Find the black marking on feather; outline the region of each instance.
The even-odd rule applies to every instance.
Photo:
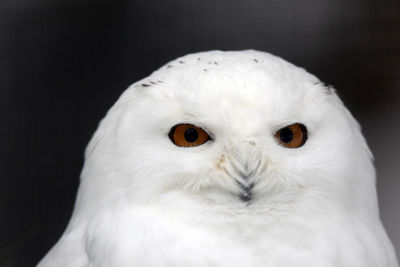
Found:
[[[145,87],[149,87],[151,85],[147,84],[143,84],[145,83],[141,84],[141,86]]]
[[[163,81],[159,80],[160,81],[156,81],[159,83],[163,83]]]
[[[179,61],[180,64],[184,64],[184,62],[183,61]]]
[[[205,72],[209,71],[207,69],[203,69],[204,73]]]
[[[258,63],[258,60],[257,59],[253,59],[254,62]]]
[[[172,68],[172,65],[167,65],[167,68]]]
[[[325,85],[326,89],[327,89],[327,93],[330,94],[334,94],[335,92],[335,90],[333,86],[331,85]]]
[[[214,63],[215,65],[219,65],[218,62],[215,61]]]
[[[196,59],[199,61],[202,59],[200,57]]]
[[[152,84],[156,84],[157,83],[153,81],[149,82]]]
[[[324,83],[325,82],[318,81],[314,81],[313,83],[314,85],[318,85],[322,86],[325,90],[326,93],[330,95],[333,94],[334,94],[335,90],[332,85]]]

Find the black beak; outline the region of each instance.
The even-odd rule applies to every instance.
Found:
[[[254,184],[245,185],[242,183],[238,181],[237,182],[242,190],[242,194],[240,194],[240,199],[245,202],[249,202],[252,198],[252,193],[251,191],[254,186]]]

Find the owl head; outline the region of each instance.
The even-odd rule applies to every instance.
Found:
[[[314,76],[278,57],[262,52],[250,50],[228,52],[214,51],[191,54],[170,62],[144,79],[130,86],[110,110],[100,124],[86,151],[86,160],[82,175],[79,202],[94,209],[104,203],[114,203],[120,201],[130,203],[191,200],[193,202],[229,210],[257,209],[267,212],[291,212],[306,209],[313,212],[343,210],[353,213],[377,212],[375,192],[375,176],[371,155],[357,123],[340,100],[332,87],[325,85]]]

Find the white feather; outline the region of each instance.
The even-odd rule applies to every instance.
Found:
[[[279,58],[266,53],[249,50],[234,52],[212,51],[188,55],[171,62],[148,77],[128,88],[103,120],[88,146],[75,209],[69,225],[63,236],[38,266],[80,267],[185,266],[344,267],[397,267],[398,263],[392,246],[379,219],[372,156],[362,135],[359,126],[332,89],[325,87],[315,76]],[[168,137],[169,130],[178,123],[190,123],[202,128],[210,134],[212,140],[198,147],[177,147]],[[274,138],[275,131],[294,123],[302,123],[308,128],[308,140],[302,147],[291,149],[281,146]],[[243,201],[240,197],[244,190],[238,183],[248,186],[252,185],[250,201]],[[243,173],[247,173],[250,178],[244,178]]]

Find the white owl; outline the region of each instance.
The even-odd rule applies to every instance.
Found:
[[[355,120],[337,96],[333,88],[325,86],[315,76],[271,54],[251,50],[231,52],[212,51],[188,55],[173,61],[127,89],[102,121],[87,148],[80,186],[73,215],[63,236],[38,265],[44,267],[129,267],[143,266],[202,267],[208,266],[295,267],[398,267],[396,256],[379,218],[372,156]]]

